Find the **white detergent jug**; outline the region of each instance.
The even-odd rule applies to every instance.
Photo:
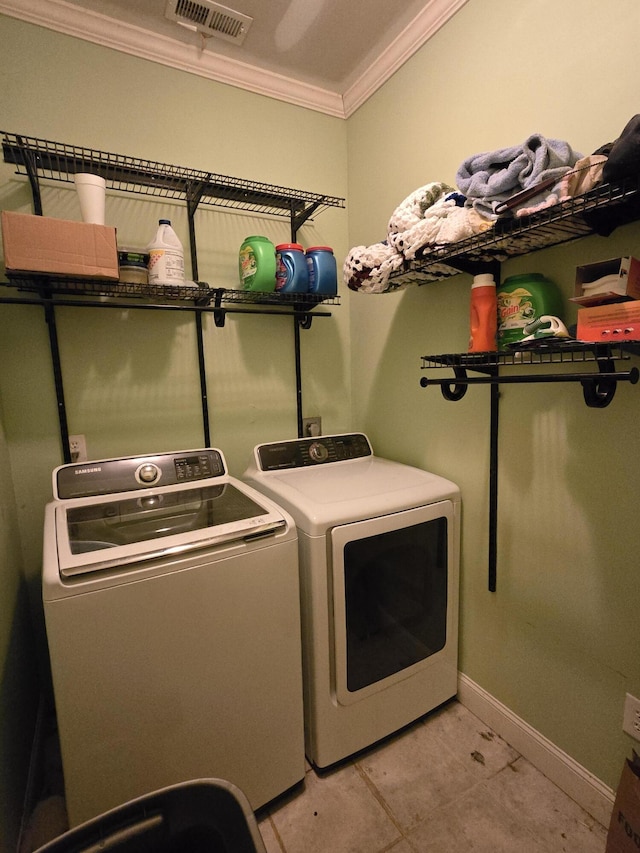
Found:
[[[184,253],[182,245],[171,225],[171,221],[167,219],[160,219],[158,229],[154,238],[146,248],[149,253],[148,272],[149,284],[184,284]]]

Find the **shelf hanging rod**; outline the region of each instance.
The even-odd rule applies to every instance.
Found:
[[[448,386],[453,385],[488,384],[506,384],[565,382],[599,381],[605,379],[617,381],[628,381],[632,384],[636,384],[640,377],[640,370],[635,367],[628,371],[622,372],[594,372],[563,374],[556,375],[552,374],[538,374],[526,376],[518,376],[514,375],[502,376],[492,375],[477,377],[465,377],[459,376],[447,379],[433,379],[426,377],[421,378],[420,383],[423,388],[432,385]]]

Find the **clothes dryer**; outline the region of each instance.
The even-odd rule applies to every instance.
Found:
[[[46,507],[44,537],[43,600],[63,764],[67,806],[71,827],[155,790],[194,779],[223,778],[242,790],[255,810],[305,777],[298,572],[296,530],[290,515],[250,487],[228,475],[223,455],[218,449],[203,449],[60,466],[53,473],[54,500]]]
[[[292,514],[298,529],[302,606],[306,755],[313,764],[324,768],[362,749],[420,717],[457,693],[457,672],[460,523],[461,496],[456,484],[424,470],[376,457],[365,434],[355,433],[258,445],[243,479]]]

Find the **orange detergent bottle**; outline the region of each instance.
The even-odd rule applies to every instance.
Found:
[[[497,304],[496,285],[492,274],[479,274],[474,277],[471,290],[470,317],[470,329],[469,352],[488,352],[497,350]]]

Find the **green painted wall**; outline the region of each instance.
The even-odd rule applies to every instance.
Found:
[[[5,41],[1,63],[9,83],[0,94],[0,109],[6,129],[79,145],[339,196],[346,196],[346,125],[343,121],[261,97],[5,18],[1,20]],[[194,324],[192,314],[60,308],[57,316],[70,433],[85,433],[91,458],[200,446],[203,440]],[[293,322],[285,317],[230,316],[224,329],[215,329],[212,317],[207,317],[205,335],[212,441],[223,449],[234,474],[242,474],[254,443],[296,434]],[[37,528],[42,509],[28,509],[22,492],[41,499],[50,496],[50,470],[61,459],[45,322],[39,308],[9,308],[2,311],[2,388],[8,439],[16,471],[28,470],[28,483],[16,477],[19,508],[26,529]],[[303,414],[322,414],[326,431],[343,429],[350,424],[348,309],[335,309],[331,319],[317,320],[302,338]],[[289,239],[289,221],[202,209],[196,215],[200,279],[217,285],[237,286],[237,250],[247,233],[264,233],[277,243]],[[106,222],[117,227],[119,245],[143,247],[155,233],[159,216],[169,216],[184,245],[188,245],[186,212],[181,204],[138,196],[108,194]],[[347,251],[346,210],[328,210],[298,234],[303,244],[331,244],[340,258]],[[80,220],[79,206],[72,186],[44,183],[44,215]],[[0,205],[28,213],[32,203],[25,179],[15,177],[9,165],[1,164]],[[27,573],[39,557],[36,548],[27,547]]]
[[[445,402],[437,388],[420,389],[420,355],[467,350],[470,276],[462,274],[444,282],[376,296],[351,294],[354,423],[369,433],[378,452],[440,473],[460,483],[464,500],[461,596],[461,670],[613,788],[633,742],[621,730],[624,692],[640,695],[640,588],[637,581],[639,536],[636,512],[640,463],[635,447],[640,399],[637,387],[621,384],[609,409],[591,410],[584,405],[579,384],[502,386],[500,406],[498,590],[487,592],[487,530],[489,389],[472,387],[460,403]],[[471,154],[521,144],[532,132],[566,140],[585,155],[615,138],[638,108],[640,58],[634,41],[640,25],[640,9],[634,0],[620,0],[613,12],[587,0],[523,2],[472,0],[349,120],[349,221],[351,245],[371,244],[384,237],[389,214],[413,190],[433,180],[454,183],[458,166]],[[566,297],[572,294],[576,265],[626,254],[640,255],[640,226],[631,224],[608,238],[590,238],[505,263],[501,275],[540,271],[558,283]],[[575,322],[575,306],[567,305],[567,322]]]
[[[0,112],[3,129],[122,154],[342,197],[347,196],[346,122],[206,80],[0,16],[1,57]],[[201,447],[203,440],[194,317],[188,313],[59,308],[57,316],[69,431],[85,434],[91,458]],[[51,495],[51,470],[62,461],[46,323],[41,308],[4,306],[0,314],[0,387],[4,434],[0,497],[12,511],[14,536],[0,552],[0,614],[8,630],[14,617],[25,627],[27,612],[19,611],[16,590],[26,577],[40,659],[47,661],[39,587],[43,510]],[[216,328],[210,315],[205,320],[205,345],[212,445],[222,448],[233,474],[240,476],[257,442],[295,437],[297,430],[293,322],[292,318],[230,315],[224,328]],[[300,333],[304,415],[322,415],[325,432],[351,429],[348,302]],[[237,252],[247,234],[264,234],[276,242],[290,241],[289,221],[201,209],[196,216],[200,279],[216,285],[237,287]],[[188,247],[187,213],[180,204],[110,193],[107,199],[106,222],[117,227],[120,246],[144,246],[155,233],[158,218],[168,216]],[[341,259],[347,251],[347,210],[328,210],[302,228],[297,237],[306,245],[330,244]],[[28,183],[3,162],[0,166],[0,208],[32,212]],[[80,220],[79,207],[73,187],[43,182],[44,215]],[[0,723],[0,743],[11,737],[22,716],[29,723],[36,704],[20,709],[15,701]],[[7,660],[9,639],[0,644],[2,683],[21,669]],[[0,762],[0,793],[17,779],[3,752]],[[0,851],[6,825],[0,813]],[[22,750],[19,764],[24,770],[29,751]],[[10,805],[15,809],[23,777]],[[23,730],[30,738],[32,723]]]
[[[460,669],[612,787],[631,743],[620,731],[624,692],[640,695],[640,681],[635,502],[640,463],[634,450],[639,398],[637,388],[621,384],[611,407],[600,412],[585,408],[578,385],[505,386],[501,398],[498,592],[486,590],[488,439],[488,389],[475,388],[459,403],[446,403],[436,389],[420,389],[420,355],[466,349],[470,277],[463,274],[445,282],[378,297],[342,292],[342,305],[302,334],[304,414],[321,414],[326,433],[355,428],[367,430],[379,453],[436,471],[460,483],[464,502]],[[640,61],[634,42],[640,11],[635,0],[619,0],[615,14],[588,0],[471,1],[346,123],[0,17],[0,112],[5,129],[124,154],[347,197],[349,209],[326,212],[300,234],[304,243],[329,243],[340,260],[350,246],[382,239],[390,213],[411,190],[434,179],[454,182],[458,165],[471,153],[521,143],[532,131],[567,140],[586,154],[617,135],[637,107],[636,90]],[[7,808],[15,823],[1,820],[0,849],[16,834],[17,786],[24,781],[35,706],[30,618],[41,661],[44,643],[39,583],[42,510],[50,495],[50,473],[61,457],[46,327],[40,308],[4,306],[0,314],[0,501],[9,524],[0,543],[1,635],[2,706],[0,795],[14,787]],[[70,431],[85,434],[93,458],[193,446],[202,443],[193,323],[183,314],[60,308],[58,318]],[[293,329],[287,318],[235,317],[221,330],[206,322],[206,344],[213,444],[224,448],[233,474],[241,474],[254,443],[295,435]],[[285,240],[288,226],[269,220],[202,210],[196,215],[201,279],[233,287],[238,246],[249,231]],[[543,271],[570,294],[577,264],[640,251],[640,227],[632,224],[607,239],[593,238],[506,263],[502,274]],[[180,206],[111,194],[107,200],[107,223],[117,225],[121,245],[145,245],[159,216],[169,215],[186,244],[186,215]],[[25,182],[0,163],[0,208],[30,212],[30,197]],[[44,215],[80,219],[74,191],[54,184],[44,187]],[[11,763],[5,760],[8,741],[17,744]],[[29,591],[31,618],[24,604],[24,581]]]
[[[0,605],[0,851],[15,850],[19,829],[38,699],[38,672],[26,586],[22,568],[16,508],[8,449],[1,418],[2,406],[0,401],[0,570],[1,584]]]

